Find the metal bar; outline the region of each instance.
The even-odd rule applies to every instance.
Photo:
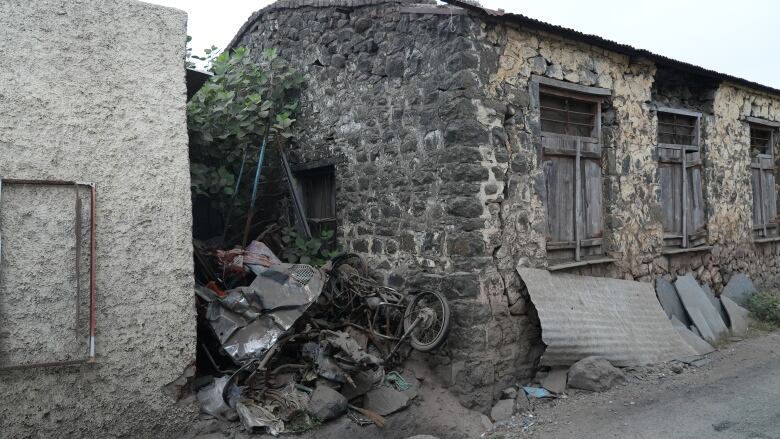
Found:
[[[543,118],[543,117],[539,120],[543,121],[555,123],[559,123],[569,125],[576,125],[589,127],[593,128],[593,123],[580,123],[567,121],[563,121],[554,119]],[[568,116],[568,111],[567,113],[567,118]]]
[[[58,362],[49,362],[29,364],[22,365],[4,366],[0,366],[0,371],[7,371],[24,369],[31,368],[63,367],[79,365],[95,362],[88,359],[71,360]]]
[[[2,259],[2,231],[0,227],[0,265],[1,267]],[[4,179],[0,178],[0,204],[2,201],[2,188],[3,180]],[[1,271],[0,275],[2,275]]]
[[[540,105],[539,108],[542,109],[561,112],[568,111],[569,113],[582,115],[593,116],[595,115],[595,113],[589,112],[580,112],[572,110],[567,110],[560,108],[549,107]]]
[[[79,181],[57,180],[22,179],[4,178],[3,177],[2,182],[8,184],[14,184],[39,185],[62,186],[70,186],[74,185],[88,187],[92,187],[95,183]]]
[[[89,357],[86,363],[94,363],[96,355],[95,341],[96,333],[96,303],[97,299],[96,294],[96,207],[96,186],[92,183],[90,186],[90,216],[91,220],[90,229],[90,326],[89,349]]]
[[[232,216],[233,209],[235,205],[235,200],[237,196],[245,167],[248,150],[248,145],[244,146],[243,156],[241,164],[234,188],[230,203],[223,228],[222,239],[221,239],[224,244],[226,237]]]
[[[254,180],[252,190],[249,209],[247,215],[242,243],[242,248],[247,246],[247,241],[251,226],[259,183],[265,155],[268,136],[269,134],[270,122],[269,122],[265,132],[259,152],[258,161]]]
[[[81,282],[80,275],[81,271],[80,267],[81,257],[81,231],[82,225],[81,220],[82,212],[82,208],[78,190],[78,186],[74,186],[75,192],[75,227],[74,225],[76,248],[75,268],[76,274],[76,293],[75,295],[76,301],[75,305],[76,309],[76,318],[74,327],[74,331],[78,332],[80,317],[80,300]]]
[[[0,366],[0,371],[16,370],[20,369],[70,366],[95,363],[96,307],[96,186],[92,182],[57,180],[20,179],[0,178],[0,191],[3,184],[54,186],[61,186],[86,187],[90,188],[90,296],[89,337],[88,341],[89,347],[89,355],[86,359],[4,366]],[[77,279],[77,323],[80,316],[78,308],[78,293],[80,289],[80,255],[81,239],[80,235],[81,223],[81,202],[79,197],[78,190],[76,190],[76,217],[75,222],[77,249],[76,275]]]

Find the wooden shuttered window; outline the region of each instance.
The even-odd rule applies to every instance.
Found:
[[[600,98],[551,89],[541,88],[540,93],[540,117],[542,136],[542,160],[546,184],[545,201],[547,212],[547,252],[549,261],[578,261],[602,255],[603,219],[600,122],[601,104]]]
[[[706,221],[703,194],[703,183],[702,160],[700,140],[700,115],[671,113],[658,110],[658,141],[657,154],[663,215],[664,243],[666,247],[680,247],[684,248],[695,247],[706,244]]]
[[[773,128],[756,125],[751,125],[750,130],[751,165],[751,177],[753,196],[753,238],[766,238],[778,236],[778,228],[775,183],[773,148],[776,133]]]
[[[296,176],[299,183],[302,195],[304,211],[312,236],[319,237],[322,231],[336,231],[337,224],[336,213],[336,193],[335,166],[326,166],[298,173]],[[335,246],[335,234],[330,245]]]

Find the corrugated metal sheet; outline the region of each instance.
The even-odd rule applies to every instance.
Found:
[[[525,284],[538,313],[542,328],[542,338],[547,347],[541,361],[543,365],[562,366],[570,365],[583,358],[594,355],[605,357],[617,367],[657,363],[682,357],[695,356],[696,352],[682,340],[671,324],[656,298],[652,284],[618,279],[588,277],[565,274],[552,274],[546,270],[518,268],[518,272]]]

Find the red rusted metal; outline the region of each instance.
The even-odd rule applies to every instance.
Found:
[[[3,184],[16,185],[65,186],[84,187],[90,188],[90,300],[89,323],[89,353],[87,358],[72,360],[5,366],[0,366],[0,371],[34,368],[61,367],[95,363],[96,307],[96,185],[90,182],[58,180],[22,179],[0,178],[0,188]],[[77,228],[76,233],[80,234],[80,218],[76,222]],[[80,269],[76,268],[77,279],[80,274]],[[79,205],[81,201],[77,201],[77,212],[80,211]],[[76,267],[79,264],[77,260]]]
[[[90,226],[90,313],[90,351],[87,363],[94,363],[96,355],[95,348],[96,324],[96,188],[95,184],[90,184],[90,190],[91,203],[90,210],[91,223]]]

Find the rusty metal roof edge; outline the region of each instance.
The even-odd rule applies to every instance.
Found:
[[[569,28],[544,22],[524,15],[492,10],[483,7],[470,4],[460,0],[440,0],[448,4],[462,8],[494,20],[512,22],[528,28],[544,31],[574,40],[630,56],[646,58],[659,64],[675,68],[690,73],[729,82],[749,88],[759,90],[780,97],[780,89],[772,87],[742,78],[720,72],[682,61],[677,60],[642,49],[610,40],[596,35],[588,34]]]

